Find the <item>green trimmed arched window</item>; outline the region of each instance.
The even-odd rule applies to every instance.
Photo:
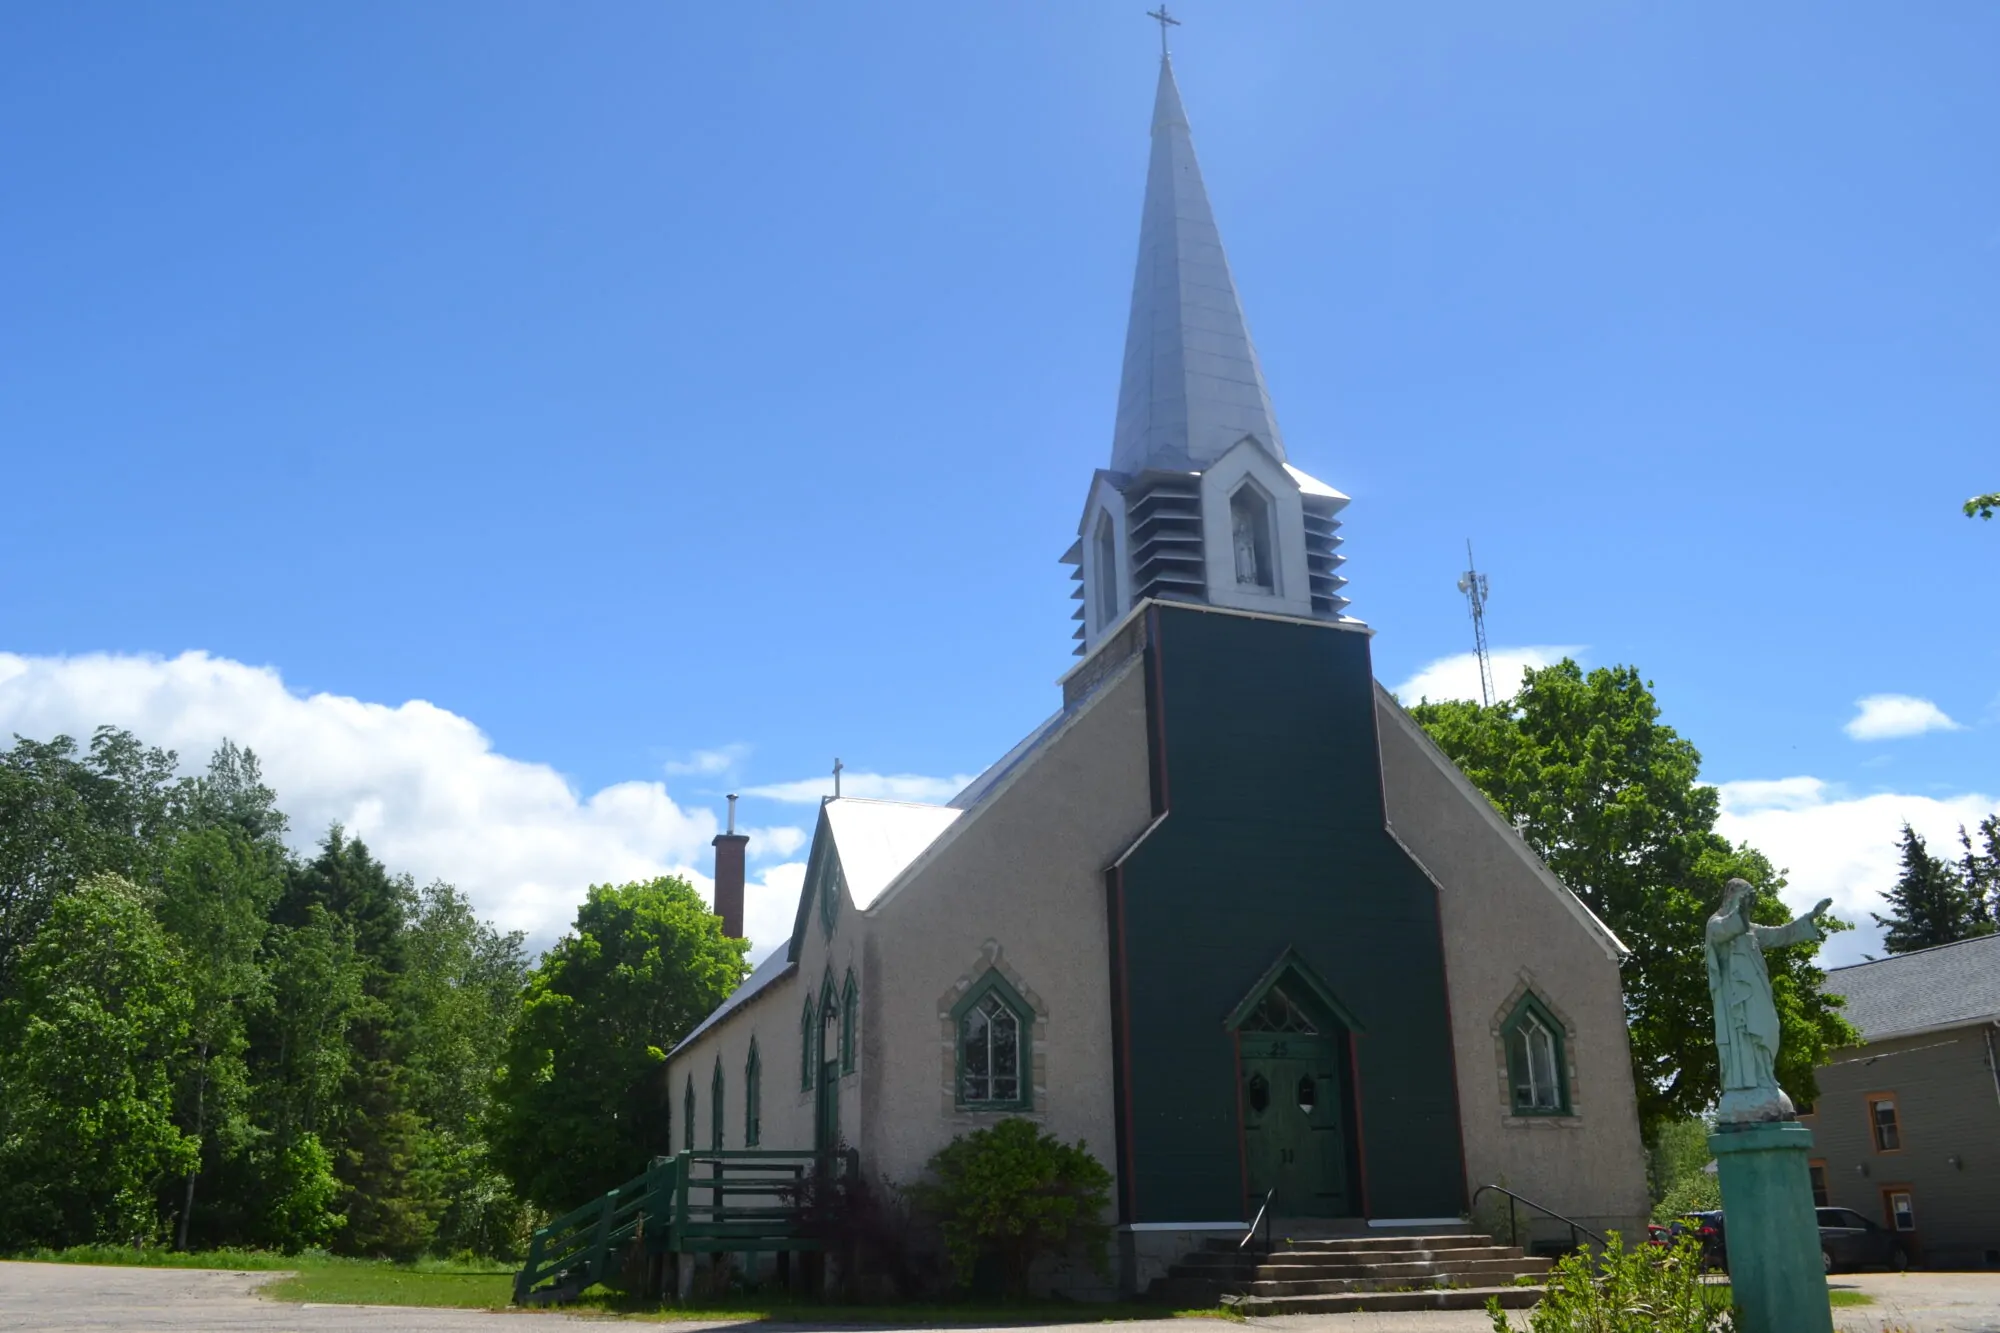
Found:
[[[846,973],[841,998],[841,1031],[840,1062],[842,1074],[853,1073],[856,1067],[856,1038],[858,1014],[858,988],[854,974],[851,969]]]
[[[1507,1063],[1510,1107],[1514,1115],[1570,1115],[1570,1098],[1567,1079],[1564,1027],[1531,991],[1523,996],[1501,1028]]]
[[[800,1033],[801,1047],[800,1080],[801,1091],[810,1091],[814,1085],[814,1040],[817,1029],[817,1018],[815,1004],[809,994],[803,1006]]]
[[[691,1073],[686,1080],[683,1108],[683,1144],[686,1151],[693,1151],[695,1146],[696,1095]]]
[[[1032,1043],[1033,1010],[997,970],[990,969],[969,988],[950,1012],[956,1035],[956,1105],[963,1110],[1033,1110]]]
[[[761,1059],[756,1038],[752,1036],[746,1060],[744,1101],[745,1109],[745,1121],[744,1144],[745,1148],[757,1148],[761,1141]]]
[[[713,1070],[711,1085],[711,1149],[720,1152],[724,1146],[724,1125],[725,1093],[723,1068],[718,1053]]]

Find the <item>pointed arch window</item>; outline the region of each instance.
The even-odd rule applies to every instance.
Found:
[[[800,1070],[800,1091],[810,1091],[814,1085],[815,1062],[814,1057],[814,1040],[817,1030],[817,1015],[813,1000],[809,993],[803,1007],[800,1026],[801,1055]]]
[[[1033,1010],[998,971],[989,969],[953,1007],[952,1016],[956,1033],[957,1067],[956,1105],[963,1110],[1033,1110],[1032,1045]]]
[[[695,1147],[695,1137],[696,1095],[691,1073],[687,1077],[683,1105],[683,1144],[686,1151],[692,1152]]]
[[[1276,586],[1271,501],[1254,482],[1246,481],[1232,494],[1229,502],[1233,558],[1237,586],[1265,592],[1276,592]]]
[[[1115,527],[1109,511],[1100,511],[1094,539],[1094,591],[1096,622],[1099,631],[1109,627],[1118,617],[1116,542]]]
[[[857,1046],[858,986],[852,969],[846,973],[841,995],[841,1022],[840,1065],[842,1074],[852,1074],[856,1068]]]
[[[823,1075],[836,1078],[843,1067],[846,1039],[839,997],[829,968],[823,979],[819,1012],[818,1049]]]
[[[746,1059],[744,1089],[744,1106],[745,1114],[744,1147],[757,1148],[761,1141],[761,1059],[757,1041],[753,1035]]]
[[[711,1084],[711,1150],[720,1151],[724,1148],[724,1132],[725,1088],[723,1067],[718,1053],[714,1066]]]
[[[1564,1029],[1539,998],[1531,992],[1523,996],[1501,1030],[1506,1053],[1511,1111],[1516,1115],[1569,1115],[1570,1097],[1567,1081]]]

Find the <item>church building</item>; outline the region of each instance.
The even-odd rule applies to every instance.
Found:
[[[870,1177],[909,1183],[951,1138],[1016,1115],[1088,1147],[1114,1173],[1117,1284],[1133,1293],[1205,1241],[1238,1236],[1267,1200],[1281,1225],[1365,1231],[1458,1223],[1480,1184],[1499,1184],[1593,1228],[1640,1234],[1648,1203],[1619,969],[1624,946],[1545,866],[1373,676],[1370,626],[1350,616],[1339,529],[1349,497],[1294,464],[1282,436],[1204,189],[1170,61],[1161,60],[1137,265],[1109,465],[1090,475],[1073,543],[1076,663],[1061,680],[1061,707],[946,805],[834,797],[821,805],[793,933],[668,1059],[677,1148],[853,1148]],[[740,934],[743,839],[718,837],[718,910]],[[1079,1291],[1097,1279],[1064,1272],[1055,1283]]]

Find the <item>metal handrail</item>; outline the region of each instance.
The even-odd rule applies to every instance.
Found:
[[[1498,1185],[1486,1184],[1475,1190],[1468,1205],[1468,1211],[1475,1209],[1481,1195],[1490,1190],[1506,1195],[1509,1199],[1510,1241],[1519,1245],[1519,1231],[1516,1204],[1524,1204],[1556,1220],[1563,1221],[1570,1229],[1572,1250],[1578,1247],[1577,1236],[1579,1232],[1592,1238],[1604,1247],[1610,1244],[1605,1236],[1545,1206]]]
[[[1265,1241],[1264,1248],[1267,1252],[1270,1248],[1270,1206],[1275,1194],[1275,1186],[1266,1193],[1256,1214],[1238,1245],[1239,1252],[1254,1238],[1260,1223],[1265,1228]]]

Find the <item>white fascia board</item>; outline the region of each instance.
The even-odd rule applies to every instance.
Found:
[[[941,855],[1026,773],[1034,768],[1041,757],[1083,717],[1114,692],[1114,687],[1139,667],[1144,659],[1142,654],[1136,654],[1099,688],[1094,690],[1041,741],[1035,752],[997,782],[955,820],[914,860],[899,873],[863,912],[864,916],[874,916],[896,898],[907,884]]]
[[[1374,684],[1379,699],[1387,702],[1398,725],[1418,742],[1421,749],[1456,788],[1504,838],[1537,878],[1599,941],[1609,958],[1617,962],[1631,951],[1580,898],[1559,881],[1498,810],[1379,681]]]
[[[1289,463],[1282,466],[1297,484],[1303,494],[1321,498],[1337,500],[1336,511],[1349,503],[1350,497]]]
[[[1864,1035],[1861,1045],[1844,1049],[1860,1050],[1877,1043],[1931,1034],[1963,1028],[1979,1028],[1989,1024],[2000,1025],[2000,1012],[1991,1015],[1960,1018],[1923,1026],[1904,1028]],[[1898,1053],[1888,1052],[1881,1058]]]

